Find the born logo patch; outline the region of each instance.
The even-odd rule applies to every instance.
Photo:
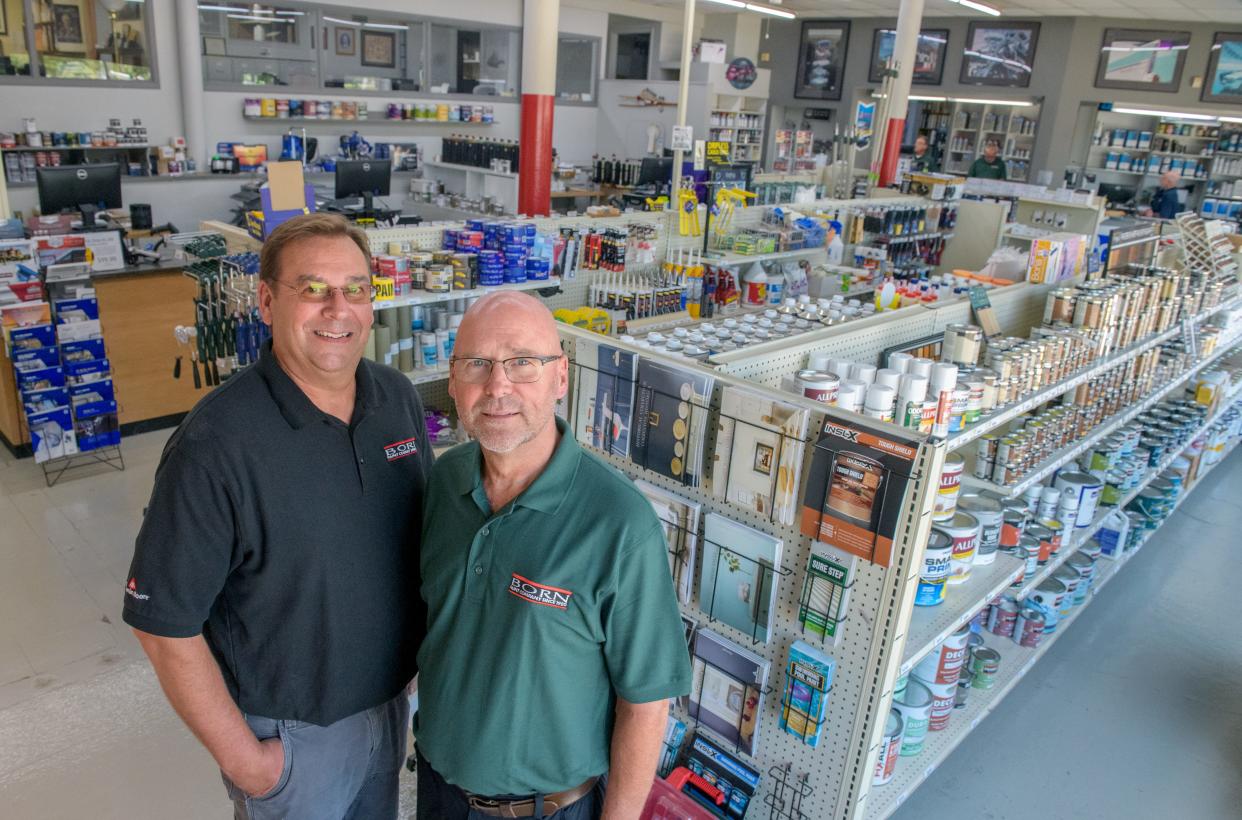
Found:
[[[416,455],[418,451],[416,438],[412,437],[407,439],[389,444],[384,447],[384,453],[387,461],[392,462],[411,455]]]
[[[533,582],[517,573],[513,573],[509,587],[510,593],[529,602],[562,610],[566,610],[573,594],[571,591]]]

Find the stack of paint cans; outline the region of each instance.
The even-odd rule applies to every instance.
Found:
[[[917,679],[912,679],[907,676],[904,681],[900,681],[893,699],[893,707],[900,713],[903,720],[903,733],[899,756],[916,756],[922,751],[929,726],[933,701],[931,690]]]
[[[935,647],[911,671],[911,680],[920,684],[927,689],[931,696],[931,703],[927,714],[929,731],[941,731],[947,728],[957,697],[957,688],[962,666],[966,657],[971,634],[970,625],[966,624]]]

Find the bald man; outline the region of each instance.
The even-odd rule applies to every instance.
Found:
[[[429,629],[420,652],[419,711],[416,720],[419,818],[546,817],[564,820],[638,818],[655,775],[667,717],[667,700],[690,692],[690,668],[661,525],[647,501],[622,474],[583,451],[553,409],[568,387],[568,368],[552,315],[540,301],[526,294],[503,293],[486,296],[468,310],[458,332],[448,383],[461,423],[473,439],[438,459],[429,483],[421,550],[422,593],[429,610]]]
[[[1150,207],[1151,215],[1164,219],[1172,219],[1183,209],[1178,194],[1177,185],[1180,179],[1180,174],[1175,171],[1167,171],[1159,177],[1159,187],[1153,195]]]

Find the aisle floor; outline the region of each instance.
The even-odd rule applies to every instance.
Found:
[[[1007,820],[1121,817],[1237,818],[1242,797],[1242,637],[1227,618],[1238,611],[1233,586],[1238,575],[1231,549],[1242,529],[1242,454],[1235,453],[1176,513],[1176,520],[1159,533],[1011,694],[901,808],[898,818],[1003,818]],[[167,432],[131,437],[124,444],[127,470],[66,478],[49,490],[37,465],[0,454],[0,798],[0,814],[7,818],[224,818],[231,813],[213,763],[169,708],[135,640],[120,619],[121,593],[139,520]],[[403,816],[412,815],[413,777],[403,776]]]

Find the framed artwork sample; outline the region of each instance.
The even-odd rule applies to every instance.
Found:
[[[366,66],[390,68],[395,68],[396,34],[391,32],[379,32],[361,31],[361,65]]]
[[[1201,93],[1201,99],[1206,102],[1226,103],[1235,105],[1242,104],[1242,32],[1219,32],[1214,35],[1206,75]]]
[[[1155,30],[1117,29],[1110,28],[1104,31],[1095,82],[1096,87],[1128,90],[1174,92],[1179,88],[1191,34],[1187,32],[1174,32]]]
[[[960,82],[969,85],[1008,87],[1029,87],[1040,26],[1038,22],[976,22],[970,22],[960,75]]]
[[[82,7],[78,2],[52,3],[53,21],[52,29],[54,50],[61,52],[86,53],[86,47]]]
[[[334,30],[335,54],[339,56],[352,56],[356,54],[356,34],[353,28],[338,26]]]
[[[939,85],[942,81],[949,33],[948,29],[922,29],[919,34],[911,83],[922,85]],[[895,29],[878,29],[874,32],[868,80],[877,83],[883,82],[883,71],[893,52],[896,35]]]
[[[842,96],[844,69],[847,51],[850,23],[844,20],[807,20],[802,23],[799,45],[798,70],[794,93],[795,98],[826,100],[840,100]]]

